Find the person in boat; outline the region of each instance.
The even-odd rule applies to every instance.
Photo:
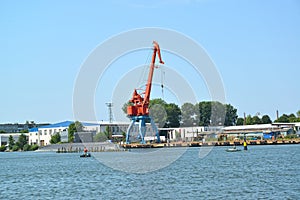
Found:
[[[85,146],[84,148],[84,154],[86,157],[88,150]]]

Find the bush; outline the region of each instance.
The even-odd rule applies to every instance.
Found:
[[[19,150],[19,146],[17,145],[15,145],[12,147],[12,151],[18,151]]]
[[[23,147],[23,151],[30,151],[31,149],[31,145],[27,144],[26,143]]]
[[[37,149],[40,147],[36,144],[33,145],[32,144],[30,150],[33,151],[37,150]]]
[[[61,137],[59,133],[55,133],[57,134],[52,135],[50,141],[51,144],[56,144],[60,142],[61,141]]]
[[[104,141],[108,140],[108,138],[106,134],[102,132],[100,132],[96,134],[93,139],[94,142],[106,142]]]
[[[6,150],[6,146],[5,145],[1,145],[3,146],[0,146],[0,152],[4,152]]]
[[[298,135],[296,134],[287,134],[289,135],[285,136],[285,139],[293,139],[298,137]]]

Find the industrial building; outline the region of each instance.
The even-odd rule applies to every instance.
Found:
[[[273,123],[271,124],[260,124],[252,125],[232,126],[224,127],[223,130],[222,134],[227,136],[225,137],[232,137],[236,138],[243,137],[244,135],[249,138],[258,139],[275,139],[279,136],[284,137],[292,133],[300,134],[300,123]]]
[[[68,140],[68,133],[69,125],[75,122],[71,121],[65,121],[63,122],[57,123],[39,127],[40,128],[33,128],[29,130],[29,144],[37,144],[40,146],[45,146],[50,144],[51,136],[57,133],[59,133],[61,137],[61,141],[63,142],[67,142]],[[94,123],[88,123],[82,122],[83,127],[83,131],[90,132],[95,132],[95,133],[100,131],[100,124]]]
[[[112,135],[112,139],[123,138],[129,126],[129,122],[111,122],[113,123],[107,122],[102,121],[94,123],[90,122],[80,122],[83,126],[83,131],[74,134],[75,139],[74,142],[93,142],[93,137],[96,133],[109,131]],[[61,142],[68,142],[68,133],[69,125],[75,122],[72,121],[66,121],[57,123],[30,129],[28,134],[29,138],[29,144],[37,144],[40,146],[44,146],[49,145],[52,135],[59,133],[61,137]],[[138,135],[138,126],[133,126],[132,130],[132,134],[136,136]],[[146,132],[151,134],[153,132],[150,124],[146,124]],[[164,141],[164,138],[161,139]]]

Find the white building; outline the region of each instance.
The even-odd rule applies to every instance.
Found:
[[[297,130],[297,123],[274,123],[270,124],[261,124],[249,125],[233,126],[225,127],[223,130],[223,134],[225,134],[232,137],[242,137],[244,134],[248,137],[256,138],[267,139],[275,138],[280,135],[285,136],[289,134],[294,128],[296,132]]]
[[[61,139],[64,143],[68,141],[68,129],[70,124],[75,123],[72,121],[65,121],[63,122],[62,122],[45,126],[44,126],[37,128],[30,129],[29,134],[29,144],[37,144],[40,146],[50,145],[51,136],[57,133],[61,134]],[[100,132],[100,124],[94,123],[88,123],[82,122],[84,132],[85,131],[96,132]]]
[[[167,131],[167,135],[166,136],[168,140],[173,141],[180,141],[178,140],[185,141],[194,141],[196,137],[197,138],[203,137],[205,138],[212,137],[216,138],[218,133],[220,133],[223,127],[221,126],[196,126],[192,127],[188,127],[168,128],[159,128],[160,131]]]

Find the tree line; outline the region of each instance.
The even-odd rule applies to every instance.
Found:
[[[8,139],[8,147],[7,147],[4,145],[3,144],[0,148],[0,151],[7,151],[5,150],[14,151],[33,151],[38,149],[38,145],[32,145],[28,144],[28,139],[25,134],[22,133],[18,138],[18,139],[16,142],[11,134]]]
[[[215,101],[205,101],[194,104],[190,103],[185,103],[180,107],[174,103],[168,103],[158,97],[157,99],[150,100],[149,108],[150,110],[150,115],[155,122],[155,123],[159,124],[159,127],[175,127],[206,126],[228,126],[235,125],[237,118],[237,109],[229,104],[223,104],[219,102]],[[130,103],[125,103],[122,109],[124,113],[127,113],[127,107]]]
[[[238,118],[237,119],[236,125],[246,125],[263,124],[267,124],[272,123],[272,122],[271,118],[267,115],[263,115],[262,117],[255,115],[256,116],[247,115],[245,119],[240,117]],[[282,114],[278,119],[274,120],[274,123],[289,123],[300,122],[300,109],[296,114],[296,115],[292,113],[288,115],[286,114]]]
[[[157,99],[150,100],[149,108],[150,110],[150,115],[159,126],[160,127],[180,127],[203,126],[226,126],[243,125],[266,124],[273,123],[269,115],[257,116],[256,114],[255,116],[247,115],[245,119],[242,117],[238,117],[237,113],[237,109],[230,104],[223,104],[217,101],[203,101],[195,104],[189,103],[185,103],[180,107],[174,103],[168,103],[158,97]],[[295,116],[295,114],[289,114],[291,115],[284,114],[273,122],[300,122],[300,109]],[[130,103],[125,103],[122,109],[124,113],[127,113],[127,107]]]

